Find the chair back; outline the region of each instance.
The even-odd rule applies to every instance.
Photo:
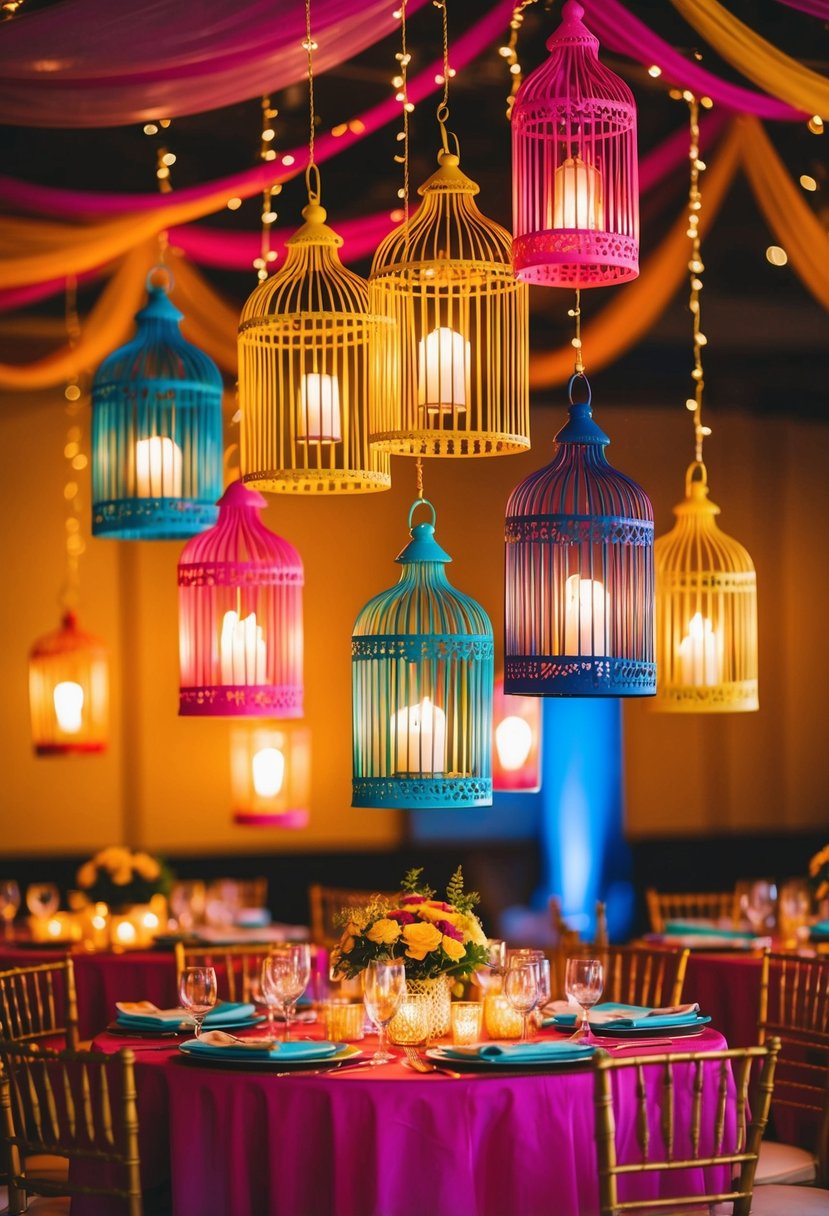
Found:
[[[270,953],[272,947],[269,943],[226,946],[186,946],[178,941],[175,946],[176,981],[177,987],[183,970],[186,966],[213,966],[216,970],[219,999],[235,1002],[248,1002],[258,996],[262,962]]]
[[[604,986],[601,1001],[656,1007],[675,1005],[681,1003],[689,950],[639,946],[587,946],[583,944],[573,954],[601,959],[604,967]]]
[[[733,1202],[733,1216],[749,1216],[759,1146],[767,1122],[779,1042],[774,1038],[762,1047],[703,1052],[681,1052],[619,1059],[599,1050],[594,1057],[594,1099],[601,1216],[615,1216],[634,1211],[640,1216],[653,1211],[702,1211],[708,1205]],[[648,1178],[646,1194],[653,1195],[656,1174],[666,1181],[665,1198],[630,1198],[625,1178]],[[761,1064],[758,1082],[752,1094],[750,1123],[747,1114],[752,1065]],[[617,1140],[616,1129],[625,1116],[625,1135]],[[688,1111],[688,1118],[681,1114],[677,1095],[683,1095],[682,1112]]]
[[[75,1049],[79,1042],[77,1001],[73,963],[70,956],[57,961],[31,966],[20,967],[0,972],[0,1039],[20,1043],[34,1043],[63,1036],[64,1044],[51,1044]]]
[[[740,917],[739,900],[735,891],[703,892],[661,892],[649,887],[646,891],[646,900],[651,932],[663,933],[666,921],[704,919],[716,922],[726,920],[732,925],[737,926]]]
[[[761,1044],[773,1035],[781,1041],[781,1048],[772,1107],[776,1138],[803,1146],[804,1128],[811,1128],[809,1147],[816,1152],[818,1163],[817,1177],[820,1185],[829,1186],[829,957],[806,958],[784,953],[767,952],[763,957],[758,1027]]]
[[[8,1154],[9,1213],[25,1213],[28,1194],[95,1195],[122,1201],[117,1206],[108,1204],[106,1210],[142,1216],[138,1137],[138,1123],[132,1052],[124,1049],[113,1056],[94,1052],[52,1051],[33,1045],[0,1041],[0,1116]],[[58,1154],[84,1165],[68,1178],[38,1177],[37,1155]]]
[[[342,926],[337,923],[337,917],[344,908],[361,908],[378,896],[394,903],[400,898],[400,892],[380,892],[358,889],[329,887],[319,884],[311,884],[308,889],[312,941],[318,945],[330,948],[337,944],[342,934]]]

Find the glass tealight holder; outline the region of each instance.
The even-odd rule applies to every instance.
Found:
[[[424,1044],[429,1036],[431,1021],[431,997],[423,994],[406,994],[398,1011],[394,1016],[388,1026],[389,1039],[396,1045],[417,1045]]]
[[[352,1042],[362,1040],[364,1036],[364,1008],[363,1003],[345,1003],[333,1001],[327,1001],[324,1006],[324,1024],[326,1038],[334,1042]]]
[[[454,1045],[466,1045],[479,1042],[481,1038],[483,1015],[483,1005],[476,1001],[458,1001],[451,1004],[451,1020],[452,1040]]]
[[[512,1006],[505,995],[499,994],[488,994],[484,1002],[484,1022],[487,1033],[491,1039],[519,1039],[522,1031],[522,1017]]]

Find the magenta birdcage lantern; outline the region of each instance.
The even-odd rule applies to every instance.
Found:
[[[583,7],[574,0],[566,0],[561,24],[547,43],[551,58],[527,77],[516,96],[512,114],[513,180],[513,267],[518,278],[528,283],[558,287],[586,288],[627,281],[638,276],[638,181],[636,139],[636,111],[632,93],[622,80],[598,61],[598,39],[582,24]]]
[[[218,524],[187,542],[178,565],[180,636],[180,715],[298,718],[303,711],[302,561],[295,547],[266,528],[260,517],[266,499],[238,481],[231,484],[220,499]]]

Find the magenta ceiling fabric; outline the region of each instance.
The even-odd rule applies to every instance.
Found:
[[[68,127],[104,127],[203,112],[276,91],[304,78],[306,68],[304,7],[295,0],[199,0],[184,4],[177,0],[145,0],[140,4],[119,3],[112,0],[65,0],[59,5],[21,15],[4,26],[0,49],[0,122],[23,126]],[[396,29],[391,0],[365,0],[352,4],[337,0],[315,0],[313,18],[318,73],[352,58]],[[410,14],[428,0],[407,0]]]
[[[778,2],[809,15],[825,21],[829,21],[829,0],[778,0]]]
[[[779,100],[724,81],[687,59],[635,17],[617,0],[583,0],[586,24],[608,49],[629,56],[645,66],[658,65],[671,83],[691,90],[698,95],[708,95],[716,102],[735,112],[751,114],[766,119],[800,121],[809,116]]]

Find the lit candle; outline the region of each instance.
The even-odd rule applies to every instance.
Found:
[[[575,574],[568,577],[565,584],[565,655],[606,655],[610,653],[607,637],[607,624],[610,612],[609,594],[605,591],[601,582]]]
[[[66,734],[74,734],[80,732],[82,725],[82,712],[84,701],[84,691],[81,685],[73,681],[64,681],[57,684],[53,691],[53,701],[59,728]]]
[[[555,171],[554,190],[554,214],[552,227],[558,229],[602,230],[604,226],[601,174],[596,167],[577,156],[565,159]]]
[[[391,731],[394,744],[394,771],[398,773],[439,773],[445,771],[445,713],[440,707],[434,706],[427,696],[422,701],[412,707],[405,707],[391,716]]]
[[[463,1045],[477,1043],[481,1038],[483,1007],[481,1002],[466,1001],[459,1001],[451,1003],[451,1018],[452,1040],[455,1045]]]
[[[720,635],[713,630],[711,621],[698,612],[694,614],[689,623],[688,631],[681,641],[679,648],[681,683],[687,686],[713,686],[720,682],[721,654],[722,647]]]
[[[341,442],[341,418],[339,384],[337,378],[327,374],[309,373],[301,376],[300,393],[300,403],[297,432],[300,442],[315,441],[325,443]]]
[[[279,794],[283,786],[285,767],[285,761],[283,753],[279,749],[272,747],[265,747],[256,752],[252,759],[252,776],[255,793],[261,798],[274,798]]]
[[[114,937],[117,944],[124,946],[136,944],[137,931],[135,926],[129,919],[122,919],[114,926]]]
[[[427,413],[465,411],[467,399],[466,387],[470,366],[470,343],[459,333],[448,327],[439,327],[418,342],[418,404],[425,405]]]
[[[522,1032],[522,1016],[510,1004],[506,996],[498,994],[488,994],[484,1001],[484,1018],[486,1030],[491,1039],[519,1039]]]
[[[49,938],[56,939],[60,939],[63,934],[63,922],[57,917],[52,917],[47,924],[47,934]]]
[[[182,498],[182,451],[178,444],[166,436],[154,436],[149,438],[138,440],[136,444],[136,497],[152,497]]]
[[[220,638],[220,654],[221,680],[223,685],[263,685],[266,681],[266,647],[261,626],[257,625],[255,611],[244,617],[231,610],[224,614]]]
[[[501,767],[508,771],[515,771],[525,763],[532,747],[532,730],[526,719],[512,715],[503,719],[496,728],[495,733],[496,746]]]

